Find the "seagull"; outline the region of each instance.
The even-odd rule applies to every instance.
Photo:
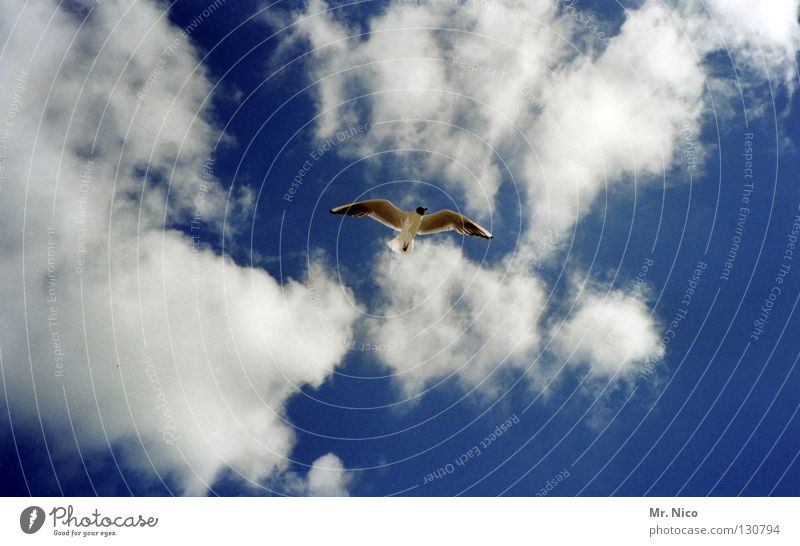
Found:
[[[426,216],[427,207],[418,207],[413,211],[403,211],[386,199],[372,199],[338,206],[329,211],[333,214],[343,214],[357,217],[368,216],[401,233],[386,244],[393,251],[399,253],[409,253],[413,251],[413,241],[417,234],[430,234],[454,230],[461,234],[492,239],[493,234],[469,218],[451,210],[441,210]]]

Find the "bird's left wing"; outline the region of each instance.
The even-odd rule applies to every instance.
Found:
[[[403,216],[403,212],[388,200],[382,199],[375,199],[356,202],[333,208],[329,211],[334,214],[344,214],[357,217],[368,216],[397,231],[401,231]]]
[[[437,212],[423,217],[418,234],[429,234],[453,230],[465,235],[475,236],[492,239],[493,235],[487,230],[472,220],[465,216],[450,210],[442,210]]]

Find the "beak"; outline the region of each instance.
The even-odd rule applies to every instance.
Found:
[[[424,208],[423,206],[423,210],[426,211],[429,209],[425,207]]]

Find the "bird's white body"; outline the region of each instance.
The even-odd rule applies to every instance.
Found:
[[[423,216],[414,211],[410,211],[403,219],[401,226],[400,234],[386,243],[392,251],[399,253],[408,253],[413,251],[413,245],[414,239],[420,228]]]
[[[492,234],[474,221],[459,213],[445,209],[429,215],[424,214],[427,208],[419,207],[413,211],[404,211],[398,208],[389,201],[384,199],[374,199],[347,204],[334,208],[329,211],[334,214],[342,214],[358,217],[368,216],[401,233],[386,243],[392,251],[399,253],[409,253],[413,251],[414,238],[419,234],[429,234],[447,231],[456,231],[464,235],[476,236],[488,239],[492,239]]]

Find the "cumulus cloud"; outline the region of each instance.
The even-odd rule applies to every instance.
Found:
[[[800,1],[796,0],[710,0],[706,5],[718,32],[704,35],[716,40],[717,47],[730,49],[740,62],[762,74],[766,70],[772,78],[789,83],[795,82],[798,76],[795,57],[800,45],[800,27],[797,22],[800,11]]]
[[[632,192],[633,185],[662,180],[654,176],[663,172],[681,157],[681,139],[695,139],[699,131],[704,78],[694,51],[667,9],[657,3],[646,3],[628,17],[619,32],[596,58],[577,57],[558,83],[544,90],[543,103],[549,115],[539,132],[541,138],[540,155],[528,157],[526,174],[531,186],[529,201],[535,224],[541,225],[532,232],[537,237],[545,228],[560,234],[589,211],[598,194],[606,188],[616,186]]]
[[[453,242],[428,239],[418,242],[414,253],[399,260],[387,253],[383,254],[376,267],[376,278],[379,282],[383,304],[372,312],[380,317],[373,320],[370,328],[373,338],[388,348],[378,355],[394,373],[406,396],[412,396],[440,381],[453,378],[464,387],[480,386],[483,393],[494,393],[509,369],[527,368],[530,363],[527,359],[539,343],[539,316],[544,306],[543,287],[537,279],[505,264],[492,267],[469,260]]]
[[[29,4],[1,1],[0,39],[7,44],[0,62],[3,120],[0,214],[2,231],[0,340],[5,398],[18,437],[27,442],[31,431],[41,430],[58,468],[112,448],[125,476],[140,474],[148,484],[161,480],[177,493],[204,494],[224,472],[253,485],[276,484],[288,469],[295,438],[284,412],[286,400],[302,386],[318,387],[341,362],[357,310],[347,303],[350,295],[328,276],[323,261],[314,259],[306,277],[281,284],[264,271],[240,266],[199,241],[219,235],[229,194],[215,175],[213,150],[218,131],[208,119],[206,97],[212,86],[188,35],[171,26],[156,4],[113,0],[71,5],[69,11],[50,1]],[[233,189],[230,207],[244,211],[249,204],[249,192]],[[192,222],[191,233],[171,228]]]
[[[307,475],[308,493],[311,496],[324,496],[328,497],[337,496],[348,496],[348,492],[347,487],[351,480],[351,476],[344,468],[341,460],[335,454],[329,453],[314,461]]]
[[[588,365],[590,376],[596,380],[629,379],[641,371],[641,366],[649,360],[661,358],[664,354],[664,348],[661,342],[656,321],[643,301],[632,295],[621,291],[604,292],[587,289],[579,297],[574,310],[564,321],[553,325],[550,331],[552,351],[561,361],[561,366],[572,367]]]

